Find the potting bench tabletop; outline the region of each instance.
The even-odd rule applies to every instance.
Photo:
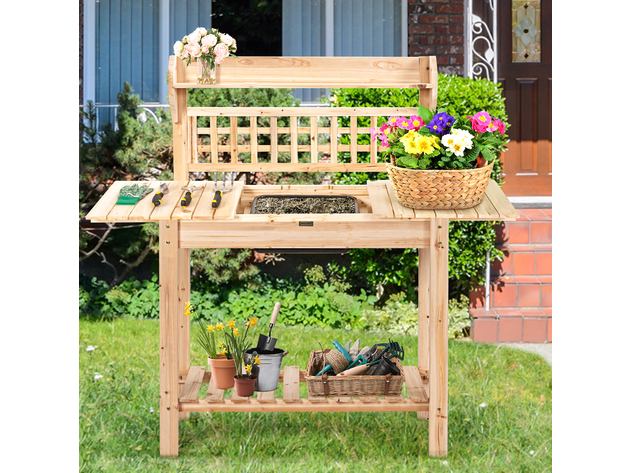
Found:
[[[389,181],[378,181],[356,186],[248,186],[237,180],[231,190],[225,192],[219,207],[213,210],[214,181],[190,179],[204,172],[285,172],[386,171],[387,149],[370,140],[370,144],[359,144],[359,135],[369,135],[380,117],[416,114],[416,108],[250,107],[188,107],[187,90],[193,88],[242,87],[357,87],[368,88],[403,87],[418,89],[420,104],[435,110],[437,97],[437,66],[435,57],[384,58],[286,57],[245,57],[228,59],[217,69],[217,85],[197,85],[196,64],[187,65],[171,55],[169,69],[169,100],[173,125],[174,181],[168,182],[169,192],[163,196],[161,205],[153,207],[151,193],[134,205],[116,205],[121,187],[135,182],[115,181],[86,217],[95,222],[155,222],[159,223],[160,339],[160,454],[173,456],[178,454],[179,422],[195,411],[417,411],[419,418],[429,420],[429,455],[447,455],[448,396],[448,221],[515,220],[518,214],[495,182],[490,181],[481,204],[466,210],[415,210],[399,205]],[[190,297],[190,252],[191,248],[417,248],[419,252],[418,365],[403,367],[405,387],[402,395],[316,398],[300,397],[300,383],[305,383],[305,371],[296,366],[286,366],[280,375],[282,396],[276,398],[273,392],[246,399],[215,388],[211,374],[202,366],[190,366],[190,321],[183,310]],[[358,214],[250,214],[255,197],[262,195],[351,195],[358,199]],[[187,207],[180,205],[186,186],[198,187]],[[278,135],[289,135],[289,144],[283,144]],[[299,135],[308,135],[308,144],[300,144]],[[258,142],[261,135],[270,136],[266,143]],[[146,182],[155,191],[160,182]],[[348,117],[340,126],[338,119]]]

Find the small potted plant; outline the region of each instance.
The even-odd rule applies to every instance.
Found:
[[[197,340],[200,345],[207,355],[207,359],[211,369],[212,377],[215,386],[219,389],[229,389],[234,387],[234,377],[236,374],[236,365],[232,354],[230,351],[228,342],[223,323],[219,322],[215,325],[212,324],[206,325],[198,318],[196,318],[199,326],[199,330],[197,334]],[[185,307],[185,315],[190,316],[196,313],[194,308],[189,301]],[[225,341],[216,344],[215,334],[222,332]]]
[[[246,353],[252,344],[247,340],[249,328],[257,324],[258,319],[254,317],[250,317],[241,327],[236,326],[236,323],[232,320],[227,324],[226,335],[230,349],[235,361],[236,371],[234,378],[234,387],[238,396],[247,397],[251,396],[254,392],[256,380],[256,375],[252,374],[252,366],[255,364],[260,365],[260,359],[255,351],[252,357],[247,357]]]
[[[177,41],[173,46],[174,54],[181,57],[189,66],[192,61],[197,61],[198,73],[197,82],[203,84],[214,84],[216,81],[216,67],[222,63],[227,57],[238,57],[234,54],[237,48],[235,39],[229,35],[220,32],[213,27],[209,32],[206,28],[198,27],[191,33],[183,37],[181,41]]]
[[[483,199],[495,160],[501,150],[501,141],[495,133],[505,134],[505,126],[500,119],[492,118],[485,110],[470,116],[449,115],[444,109],[433,111],[420,105],[417,116],[405,117],[390,117],[378,130],[372,129],[373,140],[380,139],[382,145],[390,149],[391,164],[387,164],[388,176],[394,189],[397,200],[404,206],[416,209],[461,209],[473,207]]]

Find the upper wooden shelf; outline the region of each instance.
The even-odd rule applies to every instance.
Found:
[[[219,220],[247,224],[278,222],[292,222],[306,218],[313,221],[344,222],[390,222],[394,219],[427,220],[434,218],[446,218],[450,220],[484,220],[489,221],[516,220],[518,213],[495,182],[491,180],[482,203],[473,208],[461,210],[414,210],[398,204],[390,181],[373,181],[365,185],[332,186],[292,185],[270,186],[244,186],[242,182],[235,182],[232,190],[225,193],[218,209],[212,209],[211,204],[214,194],[212,181],[181,181],[169,182],[169,193],[164,196],[159,207],[152,206],[151,193],[135,205],[117,205],[118,194],[122,186],[135,183],[128,181],[116,181],[87,215],[87,219],[96,222],[142,221],[151,222],[167,219],[210,222]],[[249,214],[254,197],[265,194],[292,195],[351,195],[359,200],[359,214],[293,214],[277,215]],[[203,187],[194,193],[189,207],[182,207],[180,203],[185,191],[181,188],[186,186]],[[160,186],[158,181],[150,181],[149,186],[155,190]]]
[[[397,57],[393,58],[373,57],[252,57],[228,58],[216,69],[216,84],[197,84],[198,71],[196,61],[187,66],[180,57],[171,56],[171,61],[175,62],[172,84],[173,88],[329,88],[409,88],[430,89],[435,88],[434,84],[421,77],[421,71],[429,70],[429,57]]]

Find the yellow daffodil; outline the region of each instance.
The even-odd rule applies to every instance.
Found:
[[[251,373],[252,369],[252,365],[247,365],[246,368],[247,373]]]
[[[254,317],[249,317],[248,324],[249,327],[253,327],[256,326],[258,322],[258,318]]]
[[[207,325],[207,329],[211,334],[215,329],[215,327],[214,326],[210,324],[211,325]]]
[[[229,321],[228,320],[227,325],[232,329],[233,329],[235,325],[235,321],[233,319]]]
[[[223,348],[223,351],[222,349],[221,354],[226,355],[228,352],[226,348]]]
[[[218,346],[220,347],[218,348],[222,348],[225,347],[224,343],[222,342],[220,342]]]
[[[239,334],[238,328],[234,328],[233,330],[233,334],[236,336],[240,335]]]
[[[220,322],[218,323],[217,323],[216,327],[215,327],[217,331],[222,330],[224,329],[224,325]]]
[[[260,365],[260,360],[258,355],[255,355],[253,358],[253,362],[257,364],[258,365]]]

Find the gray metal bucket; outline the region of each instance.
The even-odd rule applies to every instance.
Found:
[[[255,386],[255,391],[265,392],[277,389],[281,367],[284,356],[288,354],[288,351],[284,351],[276,347],[271,353],[258,353],[261,364],[252,366],[252,374],[258,375]],[[246,351],[245,359],[248,360],[256,350],[254,347]]]

